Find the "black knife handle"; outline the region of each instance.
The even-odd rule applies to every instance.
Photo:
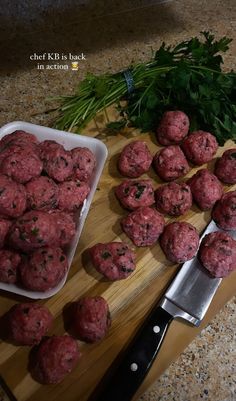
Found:
[[[168,327],[173,317],[159,306],[153,310],[126,350],[119,365],[113,369],[108,381],[104,383],[102,390],[95,399],[98,401],[130,401],[143,381],[151,366],[158,352]]]

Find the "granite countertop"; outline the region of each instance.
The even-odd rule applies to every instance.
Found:
[[[162,42],[175,43],[193,36],[204,30],[211,30],[218,38],[225,35],[234,39],[225,60],[225,68],[236,68],[235,62],[236,46],[236,13],[235,0],[214,0],[170,1],[160,5],[155,1],[114,1],[111,6],[110,1],[68,2],[62,13],[59,7],[50,13],[51,8],[43,7],[43,2],[33,14],[34,1],[27,0],[20,9],[19,2],[4,0],[7,12],[3,13],[0,27],[1,61],[1,74],[0,125],[17,119],[50,126],[55,116],[54,112],[44,113],[55,106],[55,101],[46,101],[47,97],[73,93],[79,80],[83,79],[87,71],[97,73],[112,72],[124,69],[132,62],[147,60],[151,54]],[[212,401],[236,401],[235,362],[235,333],[236,329],[235,308],[235,300],[231,300],[177,360],[169,368],[147,393],[141,397],[139,401],[196,401],[201,399]],[[45,52],[57,52],[61,54],[85,54],[85,60],[79,61],[79,71],[72,71],[69,61],[60,61],[59,64],[69,64],[69,69],[37,69],[37,64],[47,64],[42,60],[30,60],[32,54],[41,54]],[[32,18],[29,22],[29,12]],[[12,10],[8,7],[11,2]]]

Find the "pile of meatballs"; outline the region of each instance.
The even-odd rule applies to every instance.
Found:
[[[189,120],[187,115],[180,111],[169,111],[164,114],[156,133],[158,142],[164,146],[153,157],[144,141],[135,140],[126,145],[120,154],[117,167],[122,176],[128,177],[115,188],[115,194],[122,207],[129,212],[121,221],[122,230],[136,247],[150,247],[159,243],[167,259],[174,263],[182,263],[193,258],[197,254],[202,264],[212,277],[226,277],[236,266],[236,242],[229,233],[236,228],[236,191],[224,192],[222,184],[236,184],[236,148],[228,150],[215,162],[214,173],[205,168],[200,169],[188,181],[182,179],[193,166],[200,166],[211,161],[214,157],[218,148],[217,141],[211,133],[203,131],[189,132]],[[43,291],[55,285],[68,268],[65,250],[74,235],[76,227],[73,214],[79,210],[90,189],[90,182],[96,163],[94,155],[86,148],[76,148],[68,151],[53,141],[38,142],[31,134],[17,132],[3,138],[0,142],[0,210],[1,215],[0,234],[1,245],[0,262],[5,252],[12,252],[12,257],[5,255],[12,268],[0,267],[0,281],[18,282],[26,288]],[[77,339],[91,343],[99,341],[105,336],[111,324],[109,306],[104,298],[87,296],[73,303],[70,312],[69,327],[71,335],[44,337],[52,324],[53,317],[47,307],[32,303],[26,303],[13,306],[3,317],[6,337],[18,345],[37,345],[31,368],[32,377],[44,384],[59,383],[76,365],[80,357]],[[122,280],[130,276],[135,269],[135,251],[125,242],[96,243],[88,252],[94,268],[109,281]],[[176,221],[166,224],[165,216],[182,217],[191,207],[194,201],[201,211],[212,210],[212,218],[221,230],[206,235],[199,246],[199,234],[194,226],[184,221]],[[152,165],[160,180],[167,182],[154,189],[151,179],[142,179],[142,175],[148,172]],[[24,163],[26,159],[29,167],[25,168]]]

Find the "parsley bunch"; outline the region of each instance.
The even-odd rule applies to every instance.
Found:
[[[208,130],[214,134],[221,145],[228,139],[236,140],[236,72],[224,73],[221,68],[223,61],[222,57],[219,53],[227,52],[231,39],[224,37],[217,41],[209,32],[202,32],[202,40],[196,37],[172,47],[163,43],[150,62],[133,65],[129,68],[133,78],[135,89],[132,94],[128,94],[127,87],[123,73],[104,75],[98,77],[90,74],[79,84],[78,91],[74,96],[62,97],[62,104],[59,110],[60,114],[55,126],[60,129],[71,129],[75,127],[78,129],[94,118],[96,114],[112,104],[116,103],[121,117],[118,121],[107,124],[111,129],[120,129],[125,126],[130,125],[137,127],[144,131],[155,130],[164,111],[169,110],[182,110],[189,116],[191,123],[190,130],[199,129]],[[120,100],[126,100],[125,106],[121,106]]]

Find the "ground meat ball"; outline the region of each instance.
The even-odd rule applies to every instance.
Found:
[[[48,176],[55,180],[55,181],[62,182],[66,180],[72,176],[73,172],[73,162],[72,157],[70,152],[65,150],[62,145],[58,144],[53,141],[46,141],[41,144],[40,149],[40,156],[43,161],[43,167]]]
[[[236,191],[232,191],[223,195],[221,199],[216,203],[212,213],[212,217],[215,222],[218,226],[224,230],[236,230]]]
[[[176,145],[172,145],[160,150],[154,157],[153,161],[154,167],[158,175],[165,181],[171,181],[183,176],[189,172],[190,168],[186,159],[180,147]]]
[[[236,148],[232,149],[230,149],[224,152],[221,158],[218,159],[215,166],[215,170],[214,172],[217,177],[223,182],[227,184],[235,184],[236,182]]]
[[[84,182],[76,181],[68,181],[61,183],[58,185],[59,189],[58,202],[58,209],[63,210],[71,212],[76,212],[82,205],[84,201],[88,195],[90,191],[90,188],[88,184]]]
[[[43,165],[37,154],[31,150],[22,149],[15,152],[5,157],[1,164],[0,169],[2,173],[7,175],[16,181],[20,183],[25,183],[35,177],[39,177],[42,171]]]
[[[130,210],[134,210],[142,206],[151,206],[155,202],[154,195],[154,191],[151,180],[126,180],[116,187],[115,192],[116,196],[124,207]]]
[[[56,286],[66,274],[68,267],[68,263],[67,258],[60,247],[54,248],[44,247],[34,251],[29,257],[24,260],[19,267],[21,279],[22,284],[28,289],[35,291],[46,291]]]
[[[41,176],[32,180],[26,184],[27,202],[28,209],[40,210],[44,211],[48,211],[56,208],[58,201],[58,196],[59,190],[57,184],[50,178],[45,176]]]
[[[162,249],[165,254],[166,258],[172,262],[177,263],[182,263],[193,258],[197,252],[199,244],[199,236],[194,226],[188,223],[184,222],[174,222],[167,225],[164,230],[160,238],[160,244]]]
[[[179,144],[185,137],[188,133],[189,127],[189,118],[184,112],[180,111],[168,111],[164,113],[164,114],[157,129],[157,139],[160,144],[165,145]]]
[[[124,147],[120,155],[118,162],[118,167],[122,175],[127,176],[132,178],[136,178],[140,176],[144,173],[148,171],[151,165],[153,159],[151,154],[145,142],[137,140],[130,143]]]
[[[206,210],[211,209],[214,205],[216,201],[220,199],[223,193],[223,189],[221,184],[217,177],[206,169],[200,170],[187,181],[187,184],[190,186],[194,201],[197,203],[198,207],[202,210]]]
[[[50,245],[54,244],[58,238],[57,227],[52,216],[46,212],[38,211],[29,211],[19,218],[17,220],[10,230],[10,243],[17,249],[27,252],[43,246]]]
[[[42,338],[46,333],[50,327],[52,323],[53,318],[49,310],[44,306],[39,305],[34,303],[24,303],[15,305],[10,309],[6,315],[7,318],[8,338],[12,341],[18,345],[31,345],[38,344]]]
[[[18,267],[21,260],[21,258],[19,254],[13,251],[3,249],[1,250],[0,251],[0,281],[5,283],[12,284],[16,283],[18,278]]]
[[[5,240],[9,231],[10,227],[12,226],[12,222],[8,220],[1,217],[0,218],[0,248],[4,248],[3,247],[5,243]]]
[[[26,208],[26,192],[24,186],[20,184],[15,182],[10,178],[0,173],[0,212],[3,216],[12,217],[17,217],[21,216],[24,212]]]
[[[6,147],[6,145],[14,143],[20,143],[27,144],[30,146],[31,144],[35,144],[35,146],[38,142],[37,138],[32,134],[21,130],[17,130],[13,132],[13,133],[5,135],[0,141],[0,150],[1,150]]]
[[[99,243],[93,246],[89,251],[91,258],[93,264],[97,271],[103,275],[109,280],[119,280],[124,279],[130,275],[135,269],[135,255],[133,251],[126,244],[122,242],[112,242],[103,244]]]
[[[206,235],[203,239],[200,246],[198,255],[201,262],[205,268],[209,271],[212,276],[217,277],[226,277],[231,271],[235,270],[236,266],[236,242],[228,233],[218,231]]]
[[[53,384],[60,383],[65,377],[69,373],[74,369],[80,357],[80,353],[78,347],[77,341],[69,335],[65,335],[63,336],[54,336],[44,339],[40,344],[34,357],[34,363],[32,363],[31,370],[32,376],[38,381],[43,384]]]
[[[96,160],[95,156],[91,150],[85,147],[84,148],[78,147],[73,149],[72,148],[71,152],[73,163],[74,168],[75,178],[81,181],[85,181],[85,182],[89,181],[95,168],[96,164]]]
[[[188,210],[189,210],[192,205],[192,196],[190,188],[187,184],[183,183],[178,183],[172,182],[165,185],[159,186],[155,192],[156,202],[156,206],[158,211],[168,214],[172,216],[179,216],[184,214]]]
[[[150,246],[156,243],[158,239],[164,228],[165,223],[164,218],[158,211],[149,207],[141,207],[128,215],[127,217],[123,218],[121,224],[124,231],[127,235],[133,242],[137,246]]]
[[[183,142],[182,147],[186,157],[191,162],[196,165],[201,165],[208,162],[212,160],[218,148],[218,145],[215,137],[211,134],[207,132],[199,130],[191,133]]]
[[[108,304],[104,298],[100,296],[94,297],[86,297],[81,299],[74,304],[72,322],[73,331],[77,337],[81,340],[86,342],[93,343],[98,341],[102,339],[106,334],[111,324],[111,320],[110,315]]]
[[[59,247],[63,247],[70,243],[74,236],[76,232],[76,226],[75,222],[73,218],[69,213],[57,211],[53,211],[51,214],[57,227],[57,244]]]

